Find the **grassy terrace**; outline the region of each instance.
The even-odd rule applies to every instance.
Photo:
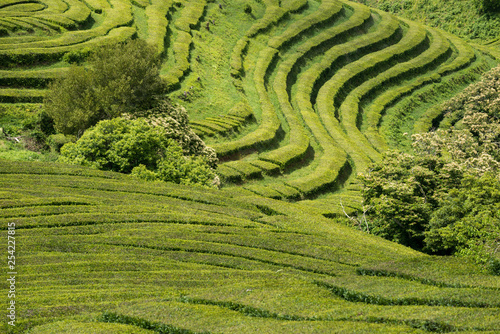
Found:
[[[63,75],[70,65],[64,60],[85,56],[91,48],[138,37],[155,45],[163,60],[161,75],[169,84],[169,97],[187,108],[193,129],[218,152],[223,189],[213,190],[139,181],[124,175],[56,164],[0,161],[0,228],[6,233],[8,223],[16,223],[16,255],[19,272],[16,333],[353,333],[500,332],[500,282],[459,259],[428,256],[339,224],[337,218],[361,208],[361,189],[356,177],[390,147],[408,148],[408,135],[439,126],[440,112],[436,105],[454,95],[498,63],[497,46],[477,46],[441,30],[422,25],[355,2],[336,0],[195,0],[84,0],[48,0],[32,1],[0,0],[0,103],[42,102],[48,82]],[[5,278],[1,280],[3,292],[8,288]]]
[[[0,168],[1,187],[0,192],[1,221],[4,232],[8,222],[16,223],[17,265],[20,279],[16,287],[19,322],[15,332],[20,333],[31,327],[31,333],[162,333],[162,327],[187,333],[255,333],[259,332],[288,333],[353,331],[366,332],[422,333],[439,330],[474,331],[497,331],[500,327],[500,284],[494,277],[477,274],[477,269],[456,259],[430,257],[390,242],[351,229],[294,204],[224,190],[216,191],[164,184],[138,182],[120,174],[100,172],[83,168],[45,163],[18,163],[3,161]]]

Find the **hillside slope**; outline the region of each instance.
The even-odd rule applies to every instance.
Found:
[[[0,166],[0,225],[5,232],[7,223],[15,223],[17,325],[12,332],[20,333],[31,327],[30,333],[308,333],[318,332],[325,333],[423,333],[427,331],[500,331],[500,282],[493,277],[477,274],[477,269],[456,259],[430,257],[370,235],[355,231],[304,209],[298,205],[252,196],[173,185],[136,182],[123,175],[55,164],[2,162]],[[6,280],[2,279],[2,290],[7,290]]]

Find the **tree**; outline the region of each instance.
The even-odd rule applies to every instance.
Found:
[[[196,156],[184,156],[182,148],[175,140],[170,137],[164,128],[151,126],[143,119],[137,119],[113,118],[115,119],[101,121],[94,127],[86,131],[76,143],[65,144],[61,149],[60,162],[92,166],[99,169],[128,173],[141,178],[151,180],[160,180],[184,184],[194,184],[206,186],[211,186],[215,178],[215,174],[206,157],[202,155]]]
[[[483,13],[496,12],[500,11],[500,4],[498,0],[476,0],[476,2],[479,6],[480,11]]]
[[[478,263],[489,266],[494,273],[500,274],[498,266],[500,259],[496,254],[500,254],[500,180],[494,174],[486,174],[478,178],[468,176],[463,179],[460,188],[451,190],[443,200],[438,209],[432,214],[425,240],[426,248],[433,252],[440,252],[447,251],[471,257]]]
[[[169,137],[179,143],[183,150],[184,156],[204,156],[212,168],[215,168],[218,160],[214,149],[206,146],[199,136],[194,133],[190,126],[187,111],[183,107],[178,105],[174,106],[166,99],[159,99],[155,101],[154,106],[150,109],[126,115],[126,117],[132,119],[137,117],[144,118],[149,125],[156,127],[160,127],[164,129]]]
[[[72,66],[65,77],[50,84],[48,93],[44,101],[47,112],[54,120],[56,130],[62,133],[81,136],[84,130],[94,125],[101,120],[114,118],[126,113],[132,113],[137,110],[145,110],[151,108],[154,102],[154,98],[164,90],[164,85],[159,75],[161,61],[154,47],[141,40],[133,40],[123,44],[119,44],[100,48],[91,55],[87,67]]]

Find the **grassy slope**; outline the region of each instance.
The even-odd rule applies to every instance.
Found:
[[[0,161],[0,226],[5,231],[7,222],[15,222],[19,276],[17,301],[19,320],[16,333],[31,328],[30,333],[147,333],[158,332],[189,333],[206,331],[216,333],[317,333],[340,332],[422,333],[429,331],[500,331],[499,283],[497,278],[480,274],[477,268],[458,259],[430,257],[378,238],[355,231],[324,217],[339,213],[339,195],[327,187],[322,196],[293,204],[262,197],[236,186],[219,191],[137,182],[125,176],[60,165]],[[304,32],[285,47],[279,47],[279,57],[267,64],[262,60],[270,42],[295,29],[294,22],[312,19],[320,4],[314,0],[252,35],[241,56],[244,73],[238,80],[231,75],[231,56],[244,35],[263,20],[267,9],[274,14],[293,5],[293,1],[263,1],[251,1],[252,14],[244,14],[244,0],[228,1],[208,2],[198,23],[192,25],[188,59],[190,68],[181,74],[179,86],[170,94],[188,108],[193,120],[224,116],[239,102],[249,104],[257,121],[231,135],[208,138],[211,143],[223,143],[252,134],[265,118],[266,98],[275,109],[283,132],[269,145],[262,145],[252,152],[236,152],[248,162],[255,162],[261,154],[286,146],[297,138],[289,133],[292,126],[281,108],[275,89],[279,88],[278,72],[313,40],[328,28],[344,27],[354,16],[367,10],[346,5],[342,13]],[[308,77],[319,78],[314,94],[342,66],[370,69],[340,90],[346,96],[357,85],[381,74],[379,68],[390,69],[384,61],[384,48],[397,43],[402,36],[391,35],[386,44],[351,53],[348,58],[333,64],[322,56],[330,49],[340,53],[363,42],[366,33],[379,33],[386,22],[379,13],[368,13],[373,19],[346,37],[326,43],[324,48],[316,48],[294,66],[286,87],[298,123],[310,139],[311,150],[297,162],[292,162],[283,175],[263,176],[252,183],[280,196],[273,187],[293,198],[298,191],[281,183],[308,178],[332,154],[327,149],[343,145],[348,151],[347,161],[354,166],[364,148],[349,150],[355,142],[343,133],[323,126],[328,117],[317,120],[314,112],[304,114],[304,100],[298,101],[296,93],[304,91]],[[172,50],[180,35],[175,24],[185,13],[184,1],[176,1],[167,17],[170,21],[165,40],[167,64],[173,67],[186,59]],[[465,67],[452,72],[443,82],[472,81],[483,71],[494,65],[493,59],[475,50],[477,56]],[[136,5],[133,10],[139,38],[150,36],[145,12]],[[343,190],[342,200],[347,209],[359,206],[359,189],[354,186]],[[435,63],[447,65],[458,57],[458,51],[454,47]],[[429,48],[423,46],[394,59],[395,63],[409,60]],[[333,70],[321,76],[313,70],[322,62]],[[436,88],[440,80],[423,88],[438,91],[438,100],[446,95]],[[424,66],[423,75],[434,74],[440,67]],[[373,61],[382,61],[382,67],[371,66],[371,52],[378,52]],[[395,80],[391,85],[413,84],[412,80]],[[372,94],[362,101],[365,107],[378,95]],[[405,24],[398,23],[405,34],[409,31]],[[388,113],[398,118],[399,112],[388,109]],[[410,114],[406,126],[415,121]],[[339,98],[336,107],[343,107]]]
[[[29,333],[129,333],[150,333],[136,326],[158,332],[163,327],[182,329],[192,332],[229,333],[281,333],[344,332],[423,333],[430,328],[465,330],[499,330],[500,285],[498,280],[478,273],[477,268],[456,259],[430,257],[378,238],[355,231],[293,204],[240,194],[170,185],[138,182],[120,174],[100,172],[83,168],[45,163],[24,163],[3,161],[0,165],[1,225],[5,232],[7,222],[16,222],[16,262],[19,273],[16,299],[18,323],[14,332],[19,333],[28,328],[35,328]],[[108,319],[110,325],[96,320]]]

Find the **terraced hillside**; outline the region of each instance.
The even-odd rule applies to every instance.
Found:
[[[500,54],[496,48],[474,47],[443,31],[432,29],[353,2],[336,0],[189,0],[0,0],[0,102],[42,102],[48,83],[66,72],[71,61],[83,60],[91,48],[139,37],[155,45],[163,60],[161,74],[169,86],[169,97],[189,109],[192,128],[219,153],[218,173],[224,181],[222,190],[209,190],[164,184],[138,182],[124,175],[61,165],[0,161],[0,226],[5,233],[8,223],[15,223],[17,268],[17,327],[4,329],[33,334],[52,333],[398,333],[500,331],[500,282],[496,277],[479,274],[479,269],[454,258],[430,257],[376,237],[358,232],[335,222],[335,218],[361,208],[360,183],[355,179],[388,148],[408,146],[409,135],[440,126],[440,110],[433,106],[452,96],[496,64]],[[3,292],[9,288],[2,278]]]
[[[0,23],[6,36],[0,39],[1,72],[0,77],[0,102],[38,102],[42,100],[47,82],[64,74],[69,64],[63,60],[80,59],[93,47],[134,37],[143,38],[156,46],[163,59],[162,75],[169,85],[171,97],[186,106],[190,112],[193,129],[215,148],[222,162],[218,171],[225,181],[264,197],[289,200],[300,200],[330,216],[342,214],[341,201],[348,210],[359,208],[361,199],[355,176],[366,169],[388,147],[405,145],[412,133],[425,131],[438,125],[439,112],[430,106],[454,94],[495,64],[496,49],[477,50],[452,35],[407,21],[353,2],[333,0],[243,1],[131,1],[18,2],[7,0],[0,7]]]
[[[457,259],[431,257],[379,238],[344,227],[299,205],[226,190],[216,191],[159,183],[138,182],[124,175],[55,164],[2,162],[0,166],[0,221],[5,233],[7,223],[15,223],[16,259],[16,326],[13,332],[21,333],[30,327],[32,334],[53,333],[382,333],[471,332],[491,333],[500,331],[500,282],[496,277],[478,274],[477,269]],[[7,291],[6,279],[2,279],[2,290]]]
[[[320,210],[326,215],[342,214],[341,201],[348,207],[360,207],[359,187],[355,178],[356,174],[365,171],[370,163],[379,160],[381,152],[392,146],[405,145],[412,133],[425,131],[438,124],[439,113],[430,107],[457,92],[495,64],[495,59],[447,33],[425,27],[355,3],[331,0],[319,3],[312,1],[265,2],[264,12],[235,43],[221,46],[230,48],[230,72],[206,60],[206,39],[217,40],[217,23],[208,31],[201,30],[194,44],[192,74],[188,74],[176,94],[185,101],[187,106],[208,113],[210,117],[195,113],[194,128],[215,147],[222,162],[218,173],[239,187],[269,198],[296,200]],[[231,74],[234,87],[218,88],[216,82],[210,80],[210,65],[217,69],[217,79],[227,82]],[[240,112],[253,111],[257,124],[244,123],[243,117],[232,119]],[[216,22],[222,14],[209,6],[206,17]],[[198,90],[195,78],[201,78],[203,91]],[[237,123],[243,130],[231,136]]]

